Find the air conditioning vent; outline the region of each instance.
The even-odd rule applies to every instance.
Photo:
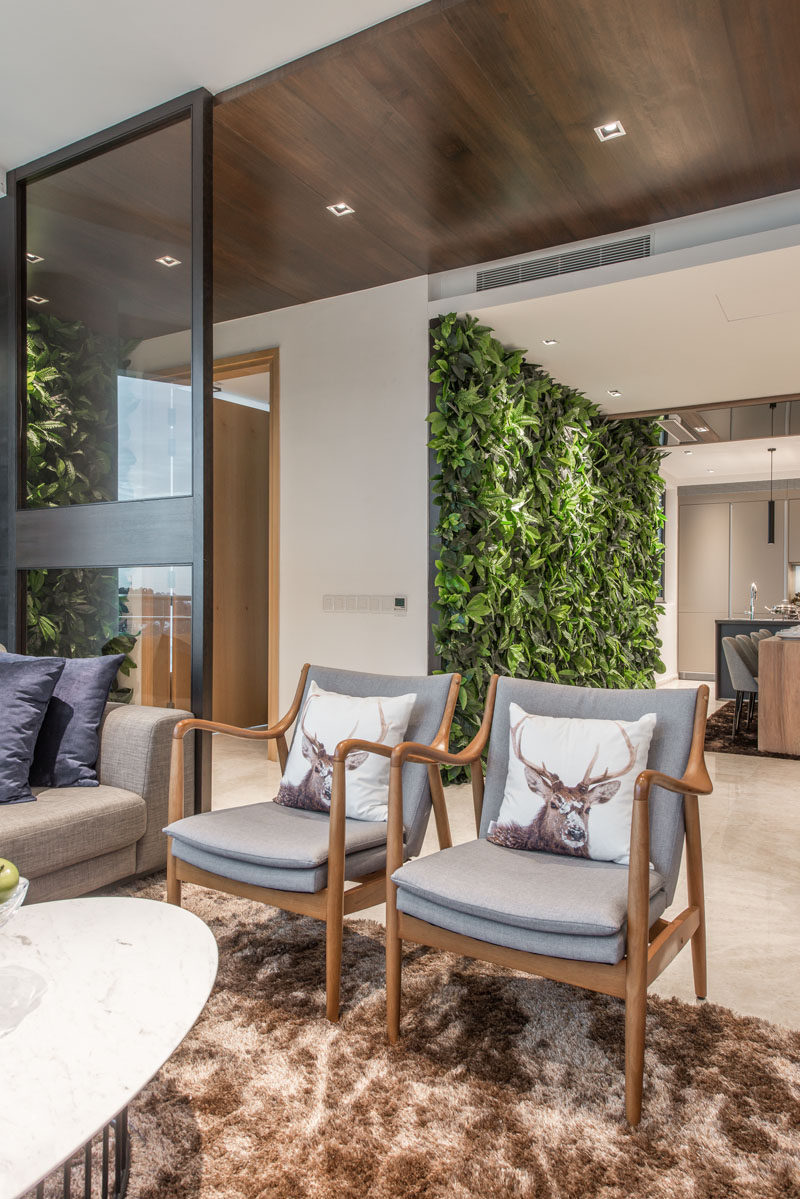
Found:
[[[680,414],[671,414],[659,419],[655,422],[662,428],[667,435],[667,445],[675,445],[691,443],[699,441],[695,431],[686,424]]]
[[[604,266],[616,263],[646,258],[651,255],[651,234],[634,238],[616,241],[555,255],[534,258],[521,262],[478,271],[476,290],[481,291]]]

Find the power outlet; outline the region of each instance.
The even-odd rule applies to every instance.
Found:
[[[349,595],[323,594],[322,599],[322,611],[331,614],[339,613],[369,615],[392,615],[405,618],[408,608],[408,595],[379,595],[357,594]]]

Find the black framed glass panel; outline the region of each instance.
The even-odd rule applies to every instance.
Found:
[[[191,495],[192,489],[192,410],[191,406],[192,226],[191,121],[189,115],[25,184],[22,193],[24,245],[27,389],[21,471],[21,506],[37,508]],[[161,379],[154,365],[166,336],[179,365],[187,366],[180,386]]]

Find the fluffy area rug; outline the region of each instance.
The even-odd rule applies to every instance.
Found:
[[[129,1199],[418,1199],[640,1197],[650,1199],[789,1199],[800,1195],[800,1035],[714,1006],[653,999],[649,1003],[644,1119],[634,1131],[623,1120],[623,1008],[620,1002],[435,951],[409,946],[404,965],[403,1038],[395,1049],[385,1042],[382,929],[370,921],[348,922],[344,944],[343,1018],[337,1027],[324,1020],[324,929],[323,924],[187,885],[184,905],[210,924],[221,950],[218,980],[203,1014],[185,1041],[131,1108],[133,1155]],[[123,892],[161,899],[164,885],[150,881]]]
[[[743,714],[739,730],[734,738],[732,734],[735,701],[729,701],[708,717],[705,741],[705,750],[714,752],[800,760],[796,755],[767,752],[758,750],[758,705],[755,710],[750,730],[746,728],[746,716]]]

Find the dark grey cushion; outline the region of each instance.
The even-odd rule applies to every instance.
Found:
[[[37,739],[30,777],[32,786],[55,788],[71,786],[98,787],[96,765],[99,752],[99,727],[111,686],[124,659],[125,655],[109,655],[94,658],[58,659],[63,665]]]
[[[63,669],[63,660],[59,658],[29,658],[3,653],[0,657],[0,803],[30,802],[34,798],[30,789],[29,776],[37,738],[56,683]]]
[[[625,955],[626,935],[625,929],[608,936],[577,936],[526,929],[513,925],[468,914],[430,901],[403,889],[398,892],[398,907],[402,912],[434,925],[490,944],[534,953],[580,961],[616,964]],[[649,920],[651,925],[666,909],[666,896],[662,889],[651,898]]]
[[[330,821],[327,814],[285,807],[270,801],[258,803],[193,815],[174,822],[163,830],[174,840],[173,853],[178,842],[197,849],[260,866],[288,869],[312,869],[328,861]],[[345,823],[345,845],[347,853],[386,846],[387,823],[347,819]]]
[[[498,684],[495,710],[488,752],[481,836],[486,837],[490,821],[496,820],[502,800],[508,765],[509,741],[509,703],[516,702],[526,712],[549,716],[633,720],[653,711],[657,718],[648,758],[648,767],[678,778],[684,773],[691,743],[696,699],[696,689],[608,690],[502,678]],[[679,872],[684,833],[682,797],[655,787],[651,793],[650,816],[650,860],[664,880],[668,903],[672,902]]]
[[[415,692],[417,697],[406,732],[406,740],[430,743],[440,727],[449,688],[453,675],[413,676],[377,675],[319,666],[310,666],[305,691],[313,680],[324,690],[357,696],[396,696]],[[431,804],[426,765],[407,762],[403,770],[403,808],[409,855],[416,856],[420,851],[426,830]]]
[[[406,863],[391,876],[399,888],[448,908],[474,916],[527,929],[583,937],[616,935],[625,925],[627,917],[628,868],[615,863],[500,847],[480,838]],[[664,880],[655,870],[650,873],[650,896],[662,890]]]

